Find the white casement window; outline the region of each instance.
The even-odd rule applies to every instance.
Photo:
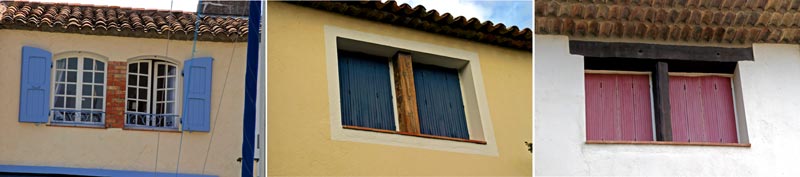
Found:
[[[177,85],[178,67],[173,63],[161,60],[139,60],[128,64],[127,80],[126,113],[125,128],[160,129],[178,129],[177,101]]]
[[[56,57],[53,68],[53,92],[51,112],[51,123],[56,124],[81,125],[84,126],[104,126],[105,114],[105,104],[106,64],[100,57],[84,52],[79,52],[74,54],[64,55],[67,57]]]

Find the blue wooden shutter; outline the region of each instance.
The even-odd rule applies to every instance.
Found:
[[[210,129],[210,108],[212,80],[212,65],[213,59],[209,57],[204,57],[200,58],[196,58],[185,61],[183,72],[184,79],[182,119],[182,126],[184,131],[201,131],[208,132]]]
[[[469,135],[467,127],[462,98],[458,73],[457,69],[452,69],[426,65],[416,64],[413,66],[416,95],[421,133],[431,135],[444,136],[456,138],[469,139]]]
[[[388,58],[365,55],[339,51],[338,57],[342,119],[342,124],[346,125],[389,130],[395,130],[395,125],[393,109],[389,67]]]
[[[51,53],[45,50],[38,48],[26,46],[22,48],[22,59],[20,97],[19,122],[47,123],[49,110],[50,83],[51,63],[52,65]]]

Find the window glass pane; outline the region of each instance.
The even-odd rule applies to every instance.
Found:
[[[104,92],[103,86],[99,85],[95,85],[97,86],[94,86],[94,91],[93,89],[94,95],[95,96],[103,96]]]
[[[100,83],[100,84],[104,83],[105,77],[104,78],[104,73],[95,73],[94,79],[94,83]]]
[[[67,63],[68,69],[77,69],[77,67],[78,63],[77,58],[69,58]]]
[[[76,98],[74,97],[66,97],[66,101],[65,106],[66,104],[65,108],[76,108]]]
[[[173,90],[168,90],[167,93],[166,98],[167,96],[167,101],[174,101],[175,99],[175,91]]]
[[[63,94],[61,95],[65,94],[65,89],[66,91],[65,84],[57,84],[55,90],[57,95],[58,94]]]
[[[56,68],[59,69],[65,69],[66,67],[66,59],[59,59],[56,63]]]
[[[76,84],[67,84],[66,94],[69,95],[76,95]]]
[[[147,76],[140,76],[139,79],[139,86],[143,87],[147,87],[148,85],[148,81]]]
[[[89,83],[93,82],[93,76],[92,72],[83,72],[83,77],[82,75],[83,79],[82,82],[85,83]]]
[[[136,97],[137,89],[132,87],[129,87],[127,88],[128,98],[132,98],[134,99],[138,97]]]
[[[156,101],[164,101],[165,97],[165,91],[161,90],[163,91],[157,91],[157,97]]]
[[[91,107],[91,103],[92,99],[90,98],[82,98],[81,101],[82,101],[81,104],[81,108],[86,109],[92,108]]]
[[[84,58],[83,61],[83,70],[93,70],[94,68],[94,60],[90,58]]]
[[[141,70],[139,73],[145,74],[149,74],[148,69],[149,71],[149,64],[147,63],[140,63],[140,66],[139,66]]]
[[[167,86],[168,84],[167,88],[175,88],[175,84],[176,78],[174,77],[169,77],[167,81]]]
[[[101,121],[102,119],[102,114],[100,113],[93,113],[92,116],[92,122],[103,122]]]
[[[77,72],[75,71],[69,71],[67,74],[67,82],[77,82]]]
[[[157,81],[157,87],[155,88],[164,88],[164,84],[165,80],[164,78],[158,78]]]
[[[173,114],[174,112],[174,103],[167,103],[166,106],[166,113],[169,114]]]
[[[65,100],[63,96],[56,96],[55,99],[55,107],[59,108],[63,108],[64,106],[64,102]]]
[[[146,89],[139,89],[138,92],[138,98],[141,99],[147,99],[147,94],[148,94]]]
[[[61,82],[65,82],[66,80],[66,71],[56,71],[56,81]]]
[[[164,106],[166,106],[162,103],[157,103],[156,106],[156,114],[164,114]]]
[[[158,65],[157,66],[157,75],[160,76],[164,76],[166,72],[166,70],[165,65],[161,64],[160,64]]]
[[[170,76],[174,76],[176,73],[176,67],[172,66],[168,66],[168,73]]]
[[[104,71],[105,69],[105,63],[100,61],[96,61],[95,64],[96,70],[100,71]]]
[[[91,96],[92,94],[92,86],[90,85],[83,85],[82,88],[82,95],[87,96]]]
[[[136,86],[137,80],[138,77],[134,75],[128,75],[128,85]]]
[[[96,109],[102,109],[103,103],[104,103],[102,98],[94,98],[93,103],[93,108]]]
[[[129,111],[136,111],[136,108],[135,110],[137,103],[136,105],[136,101],[131,100],[127,100],[127,106],[126,110]]]
[[[131,73],[138,73],[138,64],[134,63],[133,64],[129,64],[128,68],[128,72]]]
[[[141,101],[138,102],[137,111],[140,112],[146,112],[148,110],[147,107],[147,102]]]

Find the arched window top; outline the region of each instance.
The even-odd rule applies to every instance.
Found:
[[[55,54],[53,58],[53,60],[58,60],[68,58],[91,58],[91,59],[100,61],[104,63],[108,61],[108,57],[92,52],[84,51],[66,51],[68,52],[63,52]]]
[[[155,61],[168,63],[174,65],[178,67],[182,66],[182,62],[173,58],[157,55],[141,55],[143,56],[132,57],[134,58],[130,58],[126,61],[129,63],[133,63],[145,61]]]

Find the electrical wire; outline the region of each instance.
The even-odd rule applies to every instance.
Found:
[[[223,104],[221,103],[221,99],[224,98],[225,90],[227,86],[227,82],[230,74],[230,68],[234,59],[234,55],[236,50],[236,42],[238,42],[238,38],[235,38],[233,42],[234,42],[229,59],[228,68],[226,69],[226,73],[225,78],[223,82],[223,87],[221,91],[222,92],[219,97],[218,100],[220,100],[220,104],[218,104],[218,107],[216,113],[215,111],[213,126],[210,127],[210,138],[207,146],[207,150],[205,156],[203,164],[203,169],[201,174],[205,174],[205,171],[208,158],[211,146],[212,141],[213,143],[214,133],[214,129],[217,125],[217,120],[219,119],[218,115]]]

